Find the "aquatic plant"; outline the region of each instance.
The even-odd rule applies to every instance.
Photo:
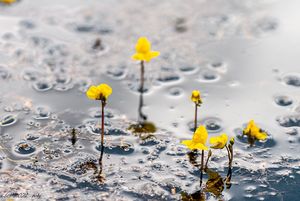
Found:
[[[211,137],[209,141],[210,141],[210,144],[212,144],[211,148],[214,149],[222,149],[225,147],[227,151],[228,157],[228,170],[227,175],[225,179],[227,187],[228,186],[229,186],[231,180],[232,168],[233,156],[233,152],[234,138],[232,137],[228,144],[228,138],[227,134],[223,133],[223,134],[218,135],[220,136]],[[205,163],[207,164],[207,162]],[[207,169],[207,165],[206,166]]]
[[[136,134],[147,133],[154,133],[156,130],[156,126],[151,122],[147,121],[147,117],[142,111],[142,110],[144,103],[143,93],[144,93],[145,72],[145,68],[144,64],[146,60],[146,62],[152,61],[151,60],[156,57],[159,56],[160,52],[151,50],[151,44],[149,40],[145,37],[140,37],[137,42],[135,48],[136,49],[136,53],[132,55],[132,59],[140,61],[140,85],[138,90],[140,94],[139,98],[138,115],[138,122],[139,123],[130,125],[128,129],[132,131],[132,132]]]
[[[134,60],[138,60],[142,62],[145,61],[149,62],[150,61],[154,58],[158,56],[159,56],[160,52],[156,51],[152,51],[151,48],[151,44],[149,40],[145,37],[140,37],[137,42],[135,48],[136,48],[136,52],[132,57]]]
[[[101,84],[97,86],[92,86],[87,90],[86,94],[88,98],[93,100],[97,100],[101,101],[101,142],[101,153],[99,159],[99,167],[100,165],[99,178],[100,178],[102,174],[102,161],[104,149],[104,109],[106,105],[108,97],[112,94],[112,89],[109,85],[105,84]]]
[[[243,131],[243,135],[247,135],[248,139],[248,141],[251,147],[254,143],[256,142],[254,141],[261,140],[266,140],[268,134],[261,129],[255,124],[254,120],[250,120],[246,127]]]
[[[200,95],[200,91],[198,90],[193,90],[192,93],[191,97],[191,101],[194,102],[195,106],[194,121],[194,132],[196,132],[197,124],[197,113],[198,107],[200,107],[202,103],[202,100]],[[202,148],[201,157],[201,169],[200,182],[200,186],[202,186],[203,171],[204,157],[204,151]]]
[[[218,136],[212,137],[211,137],[209,141],[210,141],[210,144],[214,145],[210,147],[212,148],[215,149],[222,149],[226,146],[228,139],[228,138],[227,134],[224,133]]]
[[[191,150],[208,150],[208,147],[205,145],[208,137],[208,133],[204,125],[200,125],[196,130],[191,140],[183,140],[181,143],[185,145]]]
[[[143,99],[144,86],[145,76],[144,78],[145,70],[144,63],[145,61],[148,62],[152,60],[154,58],[158,56],[159,56],[160,52],[151,50],[151,44],[149,40],[145,37],[140,37],[137,42],[135,47],[136,51],[136,52],[133,56],[132,54],[132,59],[140,61],[140,67],[141,65],[140,72],[140,85],[139,90],[140,94],[139,113],[139,119],[141,119],[144,121],[145,121],[147,117],[142,113]]]
[[[208,150],[208,147],[205,145],[208,137],[208,133],[205,127],[206,126],[200,125],[196,130],[193,135],[192,140],[183,140],[181,143],[187,146],[187,148],[188,148],[193,151],[198,150],[202,150],[201,158],[200,179],[200,186],[202,186],[203,173],[204,157],[204,150]]]
[[[234,138],[232,137],[229,142],[229,144],[225,146],[228,152],[229,163],[228,168],[227,177],[226,175],[225,183],[228,189],[231,187],[231,183],[232,171],[233,153],[233,148],[234,142]]]
[[[200,91],[196,90],[193,90],[192,92],[191,99],[193,103],[194,101],[195,105],[195,109],[194,120],[194,132],[196,131],[197,125],[197,111],[198,107],[200,107],[202,103],[202,100],[200,95]]]

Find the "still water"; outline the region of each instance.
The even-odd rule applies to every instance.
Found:
[[[227,0],[156,1],[106,0],[99,1],[85,0],[22,0],[10,5],[0,4],[0,123],[0,200],[11,198],[50,200],[183,200],[199,191],[199,167],[190,161],[188,151],[179,141],[192,138],[194,110],[190,97],[191,91],[197,88],[202,93],[203,103],[199,110],[199,123],[206,125],[210,137],[224,132],[235,139],[231,188],[218,188],[218,192],[211,190],[204,193],[207,200],[297,200],[299,196],[300,174],[299,139],[300,115],[300,39],[299,12],[300,2],[296,0]],[[156,128],[155,133],[137,135],[127,129],[138,120],[139,91],[139,63],[131,61],[135,43],[140,36],[147,36],[152,42],[152,48],[161,52],[159,57],[146,64],[146,74],[143,112]],[[96,85],[103,82],[111,84],[113,91],[105,110],[105,153],[103,161],[105,180],[102,184],[94,178],[96,163],[100,153],[100,130],[98,126],[101,116],[99,103],[88,99],[84,93],[91,84]],[[242,130],[250,119],[254,119],[269,135],[265,142],[257,142],[252,148],[247,144],[247,140],[240,137]],[[228,160],[226,150],[214,150],[209,167],[215,174],[204,174],[204,183],[213,175],[217,178],[226,178]],[[71,128],[76,128],[76,143],[72,145]]]

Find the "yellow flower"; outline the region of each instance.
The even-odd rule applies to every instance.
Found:
[[[201,125],[200,125],[195,132],[193,136],[192,140],[185,140],[181,142],[182,144],[186,145],[189,149],[193,150],[197,149],[202,150],[208,150],[208,148],[205,144],[208,137],[208,134],[206,129],[205,126]]]
[[[97,86],[94,86],[94,85],[89,88],[86,93],[87,97],[94,100],[99,100],[106,101],[109,95],[110,96],[112,93],[112,89],[109,85],[105,84],[101,84]]]
[[[0,0],[0,2],[7,4],[10,4],[16,2],[16,0]]]
[[[149,62],[152,59],[158,56],[159,56],[160,52],[156,51],[151,51],[151,44],[146,37],[140,37],[135,47],[136,48],[136,52],[132,57],[132,59],[137,60],[145,61]]]
[[[261,131],[261,129],[255,124],[254,120],[250,120],[247,126],[243,131],[244,134],[249,136],[250,137],[254,138],[258,140],[264,140],[268,137],[267,136],[266,132]]]
[[[215,137],[211,137],[210,140],[210,144],[212,144],[214,145],[210,147],[212,148],[217,149],[223,149],[227,143],[228,139],[228,136],[224,133],[220,135]]]
[[[200,96],[200,91],[196,90],[193,90],[192,92],[191,99],[194,103],[198,105],[202,103],[202,100]]]

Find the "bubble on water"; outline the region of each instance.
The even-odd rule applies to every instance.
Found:
[[[118,128],[111,128],[107,129],[107,130],[106,134],[110,135],[119,136],[130,135],[130,133],[126,130]]]
[[[219,132],[223,130],[222,121],[222,120],[216,117],[208,117],[203,119],[199,122],[198,123],[197,121],[198,127],[200,123],[201,124],[205,125],[208,132]],[[190,122],[189,121],[188,126],[190,131],[194,132],[194,121]]]
[[[209,70],[205,70],[201,71],[201,72],[199,76],[199,81],[202,82],[215,82],[219,80],[220,79],[220,75],[217,73],[213,71]]]
[[[95,30],[95,27],[92,25],[84,24],[80,24],[75,27],[75,31],[79,32],[83,32],[83,33],[87,32],[91,32]]]
[[[29,133],[26,135],[26,139],[30,141],[33,141],[39,139],[39,136],[36,135],[31,133]]]
[[[17,117],[13,115],[8,115],[4,117],[0,120],[0,126],[4,127],[6,126],[10,126],[16,123],[17,121]]]
[[[178,81],[180,79],[179,75],[175,74],[173,74],[169,73],[171,74],[166,74],[162,75],[162,74],[159,76],[158,81],[163,82],[169,82]]]
[[[88,125],[86,125],[87,131],[91,134],[96,135],[100,135],[101,133],[101,128],[99,126],[90,124]]]
[[[123,79],[126,75],[126,71],[124,70],[126,70],[125,66],[114,67],[110,66],[109,65],[107,72],[107,74],[113,78],[118,80]]]
[[[96,23],[96,25],[87,22],[79,24],[71,25],[74,29],[76,31],[80,33],[92,33],[105,34],[109,34],[113,32],[112,28],[109,27],[104,25],[101,23]]]
[[[180,78],[180,76],[175,72],[173,68],[169,67],[162,67],[160,73],[159,77],[157,79],[158,81],[166,83],[167,82],[171,82],[178,81]]]
[[[24,154],[24,155],[33,153],[33,151],[34,153],[36,149],[32,144],[25,142],[20,142],[20,143],[16,145],[15,152],[19,153],[20,154]]]
[[[209,133],[210,132],[219,132],[223,129],[222,125],[222,121],[218,118],[212,117],[211,117],[204,119],[203,122],[206,127]]]
[[[48,119],[50,118],[50,114],[51,114],[49,110],[47,108],[40,106],[42,107],[37,107],[35,111],[35,116],[34,114],[33,118],[39,120],[44,119]]]
[[[44,92],[49,90],[52,89],[53,85],[51,82],[44,79],[45,80],[40,80],[35,82],[34,84],[33,82],[33,88],[38,91],[40,92]]]
[[[196,68],[192,66],[182,66],[180,68],[179,66],[179,70],[182,72],[187,73],[191,74],[189,73],[194,73],[196,70]]]
[[[227,66],[224,62],[218,61],[216,61],[211,63],[207,66],[211,69],[217,71],[221,73],[226,73],[227,71]]]
[[[168,91],[171,96],[181,96],[179,95],[183,94],[183,89],[178,87],[173,87],[168,90]]]
[[[265,32],[273,31],[277,29],[278,25],[278,21],[276,19],[269,17],[265,17],[257,21],[257,26],[258,30]]]
[[[39,79],[43,76],[41,72],[35,69],[28,69],[24,70],[22,74],[24,79],[30,81],[35,81]]]
[[[29,29],[34,29],[36,26],[32,20],[25,19],[27,20],[21,20],[19,24],[22,28]]]
[[[292,104],[293,102],[293,101],[290,97],[282,95],[277,95],[279,96],[275,96],[274,101],[275,99],[276,104],[280,106],[288,106]]]
[[[57,84],[66,84],[70,82],[71,80],[71,78],[68,74],[64,73],[56,73],[54,76],[54,82]]]
[[[69,149],[65,149],[62,151],[66,154],[71,154],[73,151]]]
[[[71,83],[69,84],[57,84],[54,86],[54,90],[64,92],[62,91],[67,91],[72,89],[74,86],[75,85]]]
[[[132,143],[126,142],[121,139],[122,140],[117,141],[117,140],[113,142],[106,143],[104,148],[104,152],[108,154],[126,155],[131,154],[134,152],[134,148]],[[96,146],[96,148],[99,151],[101,151],[101,145]]]
[[[286,130],[286,134],[293,136],[294,136],[298,134],[298,130],[295,128],[290,128]]]
[[[295,73],[293,74],[289,74],[284,76],[283,79],[284,83],[288,85],[296,87],[300,87],[300,74]]]
[[[297,137],[293,136],[289,136],[287,140],[288,140],[289,143],[296,143],[297,141]]]
[[[293,115],[281,116],[276,119],[280,126],[287,127],[300,127],[300,115],[295,115],[297,114]]]
[[[81,79],[76,79],[76,83],[74,84],[78,85],[78,90],[85,93],[88,89],[91,84],[91,80],[87,78],[79,78]]]
[[[6,70],[8,69],[2,66],[0,66],[0,78],[4,80],[9,78],[10,76],[10,74],[8,70]]]
[[[101,111],[99,107],[92,107],[94,108],[90,108],[89,111],[89,115],[94,118],[102,118],[102,116]],[[106,109],[104,113],[105,118],[109,118],[110,119],[114,117],[114,115],[112,111],[108,109]]]
[[[150,153],[150,149],[146,147],[142,147],[141,150],[143,154],[149,154]]]
[[[47,38],[39,36],[32,36],[30,39],[34,46],[35,46],[39,47],[44,48],[49,44],[50,40]]]

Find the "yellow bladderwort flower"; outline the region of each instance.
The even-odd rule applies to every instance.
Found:
[[[109,85],[105,84],[101,84],[97,86],[94,86],[94,85],[89,88],[86,93],[87,97],[91,99],[96,100],[106,101],[108,97],[112,94],[112,89]]]
[[[193,90],[192,92],[191,99],[194,103],[198,105],[202,104],[202,100],[200,96],[200,91],[197,90]]]
[[[264,132],[255,124],[254,120],[250,120],[247,126],[243,131],[243,135],[244,134],[255,139],[260,140],[264,140],[268,137],[267,136],[266,132]]]
[[[214,145],[210,147],[212,148],[215,149],[223,149],[226,145],[228,140],[228,136],[224,133],[220,135],[215,137],[211,137],[210,140],[210,144]]]
[[[181,142],[182,144],[186,145],[189,149],[194,150],[196,149],[201,150],[208,150],[208,148],[205,144],[207,140],[208,136],[208,133],[205,127],[206,126],[200,125],[195,132],[193,136],[192,140],[185,140]]]
[[[86,94],[88,98],[95,100],[100,100],[101,102],[101,153],[99,159],[100,170],[98,174],[98,178],[101,182],[103,181],[103,177],[102,173],[103,167],[102,161],[104,150],[104,120],[105,116],[104,113],[104,109],[106,105],[106,102],[108,98],[112,93],[112,89],[109,85],[105,84],[101,84],[97,86],[92,86],[87,90]]]
[[[1,3],[10,4],[16,2],[16,0],[0,0]]]
[[[136,47],[135,45],[136,51],[136,52],[132,57],[132,59],[137,60],[150,62],[149,61],[152,59],[158,56],[159,56],[160,52],[156,51],[151,51],[151,44],[149,40],[145,37],[140,37],[137,42]]]

